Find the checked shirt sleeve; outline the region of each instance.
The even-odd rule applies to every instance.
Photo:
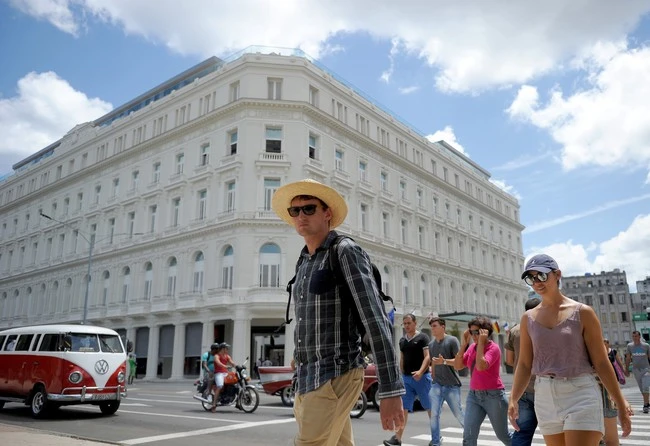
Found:
[[[365,329],[370,336],[370,342],[376,366],[379,386],[377,395],[379,399],[401,395],[405,393],[403,382],[396,353],[393,344],[392,327],[386,315],[383,301],[380,296],[373,277],[371,262],[366,252],[358,245],[350,239],[345,239],[340,242],[338,249],[340,266]]]

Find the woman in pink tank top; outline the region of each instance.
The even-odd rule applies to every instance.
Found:
[[[619,418],[624,438],[630,434],[632,409],[622,394],[615,374],[604,347],[601,326],[597,316],[593,309],[563,295],[560,290],[562,274],[556,261],[548,255],[542,254],[532,257],[526,264],[522,278],[542,299],[542,303],[522,316],[520,326],[520,344],[519,359],[511,392],[508,413],[511,423],[517,431],[518,401],[528,384],[531,374],[537,375],[535,386],[535,410],[546,445],[579,446],[597,446],[604,433],[604,426],[601,394],[594,375],[594,370],[618,407]]]

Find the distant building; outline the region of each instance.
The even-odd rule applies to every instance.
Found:
[[[595,274],[588,273],[583,276],[563,276],[562,281],[562,292],[568,297],[593,307],[601,322],[604,337],[609,339],[611,344],[619,346],[631,340],[631,333],[634,329],[632,302],[625,272],[618,269],[612,271]]]
[[[293,324],[275,334],[285,315],[287,281],[292,277],[303,240],[271,210],[271,195],[283,184],[309,177],[335,187],[347,199],[350,211],[340,231],[354,237],[368,251],[382,273],[384,290],[395,298],[399,317],[408,311],[420,315],[461,311],[498,315],[499,320],[519,320],[527,291],[519,276],[523,263],[519,206],[517,200],[490,182],[490,173],[443,141],[434,143],[300,51],[250,48],[226,61],[213,57],[191,68],[94,121],[77,125],[59,140],[13,166],[16,172],[0,180],[0,328],[32,324],[81,321],[89,277],[88,323],[114,328],[133,343],[140,374],[148,378],[198,375],[198,359],[213,341],[229,341],[234,359],[266,357],[288,364],[293,350]],[[483,151],[500,142],[484,140]],[[395,338],[401,337],[401,325],[396,323]]]

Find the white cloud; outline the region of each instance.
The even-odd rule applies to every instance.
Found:
[[[113,105],[96,98],[89,98],[83,93],[76,90],[53,72],[37,73],[31,72],[18,81],[16,96],[0,100],[0,155],[27,156],[45,147],[60,138],[77,124],[96,119],[110,111]]]
[[[426,136],[427,139],[432,142],[437,142],[442,140],[451,145],[455,149],[461,153],[469,158],[469,156],[462,145],[457,141],[456,136],[452,127],[448,125],[442,130],[439,130],[432,134]]]
[[[536,253],[547,253],[556,259],[564,275],[568,276],[583,275],[588,272],[593,273],[599,273],[603,271],[611,271],[617,268],[626,272],[628,283],[634,291],[636,281],[643,280],[650,272],[650,214],[637,216],[629,227],[612,238],[601,243],[587,246],[580,244],[574,244],[571,239],[566,242],[531,248],[527,254],[527,259]]]
[[[573,214],[569,214],[540,222],[535,222],[532,224],[527,226],[523,233],[531,233],[557,226],[568,222],[584,218],[590,216],[622,206],[650,199],[650,194],[645,194],[640,196],[630,197],[625,199],[612,201],[605,203],[594,208]]]
[[[39,0],[12,0],[21,10],[36,17],[49,20],[60,29],[73,34],[92,17],[120,27],[128,34],[140,35],[182,54],[224,55],[251,45],[300,47],[315,58],[328,46],[328,41],[338,33],[367,33],[374,38],[393,41],[391,54],[398,50],[420,58],[436,69],[435,84],[443,91],[469,92],[527,82],[542,74],[580,63],[573,57],[596,43],[617,42],[636,26],[642,15],[650,9],[650,3],[644,0],[613,2],[609,0],[575,0],[521,1],[514,4],[509,0],[449,2],[396,2],[392,0],[359,0],[355,1],[289,0],[270,2],[266,0],[240,0],[236,2],[220,2],[218,6],[207,0],[186,0],[181,4],[172,0],[61,0],[47,2]],[[382,76],[389,81],[395,67],[391,58],[391,66]],[[305,20],[306,11],[319,20]]]
[[[569,170],[588,165],[616,168],[624,167],[645,168],[650,165],[650,114],[647,109],[650,102],[650,84],[647,77],[650,72],[650,47],[620,51],[612,56],[612,48],[603,49],[598,45],[592,52],[592,57],[584,56],[582,60],[589,69],[587,82],[588,87],[565,97],[559,89],[552,90],[547,103],[542,105],[536,88],[528,85],[522,86],[507,112],[513,118],[521,119],[548,131],[554,140],[562,146],[561,158],[564,169]]]
[[[522,197],[519,193],[514,187],[514,186],[509,185],[503,180],[492,178],[490,178],[489,181],[496,186],[505,192],[513,196],[518,200],[521,201]]]
[[[419,90],[419,87],[417,86],[410,86],[408,87],[401,87],[397,90],[402,94],[407,95],[415,92]]]

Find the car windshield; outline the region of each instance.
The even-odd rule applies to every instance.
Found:
[[[70,351],[75,352],[97,352],[101,351],[107,353],[123,353],[122,345],[120,341],[119,336],[115,335],[80,333],[69,333],[70,346],[69,347]]]

